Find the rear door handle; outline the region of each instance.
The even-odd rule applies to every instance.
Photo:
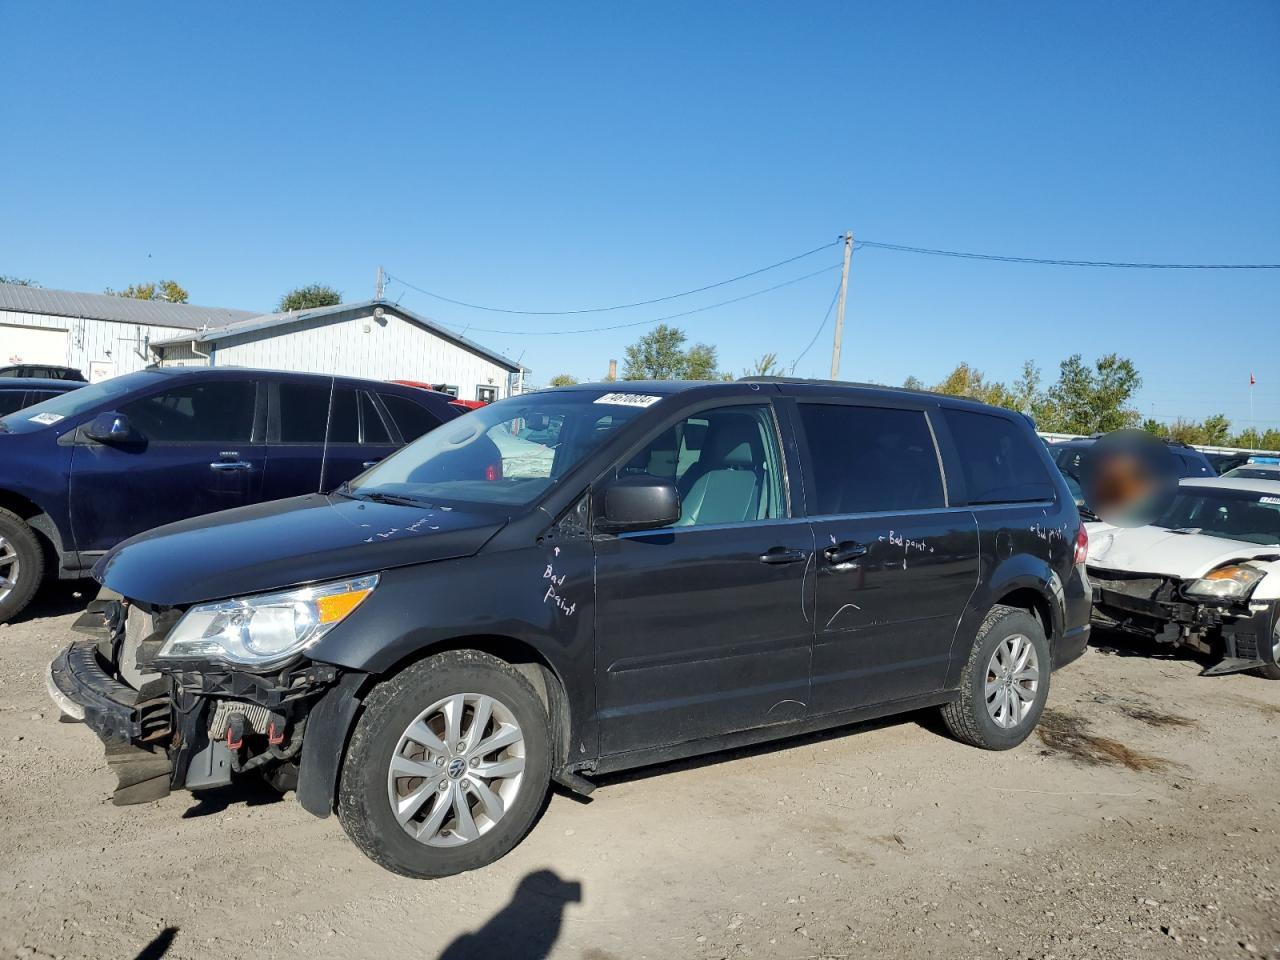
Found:
[[[843,541],[824,549],[823,554],[828,562],[835,566],[841,566],[866,555],[868,549],[864,544],[854,541]]]
[[[228,471],[246,471],[251,469],[251,463],[244,461],[218,461],[210,463],[210,468],[215,471],[225,472]]]
[[[787,564],[805,561],[809,555],[807,551],[774,546],[759,557],[760,562],[768,564]]]

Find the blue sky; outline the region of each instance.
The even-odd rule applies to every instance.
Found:
[[[466,301],[528,309],[561,309],[646,299],[725,278],[817,246],[849,228],[862,239],[1028,256],[1145,261],[1280,262],[1280,6],[1273,2],[1070,3],[486,4],[37,4],[2,4],[0,273],[30,276],[50,287],[93,291],[159,276],[180,280],[198,303],[269,310],[285,289],[314,280],[335,284],[350,300],[371,297],[377,264],[418,286]],[[1065,355],[1119,352],[1135,359],[1147,382],[1138,400],[1143,414],[1248,417],[1248,373],[1255,372],[1257,425],[1280,426],[1280,271],[1131,271],[1007,265],[861,250],[854,254],[842,376],[897,384],[912,373],[932,383],[963,359],[995,377],[1012,378],[1029,357],[1051,378]],[[488,333],[481,328],[535,332],[638,321],[750,292],[838,261],[836,251],[676,304],[579,317],[517,317],[460,309],[392,283],[390,296],[528,364],[538,383],[561,371],[596,378],[644,328],[557,337]],[[737,372],[767,351],[789,366],[813,336],[834,293],[835,271],[757,298],[676,321],[694,339],[718,345],[723,367]],[[795,372],[827,375],[831,325]]]

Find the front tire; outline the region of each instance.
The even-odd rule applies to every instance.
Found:
[[[416,878],[442,877],[482,867],[504,856],[526,835],[541,811],[551,779],[551,733],[546,707],[528,680],[507,663],[477,650],[458,650],[430,656],[379,684],[366,700],[343,763],[337,808],[344,830],[367,856],[390,871]]]
[[[44,553],[33,531],[21,518],[9,511],[0,509],[0,623],[7,622],[28,606],[42,581],[44,572]]]
[[[1047,700],[1050,683],[1051,662],[1049,645],[1039,621],[1025,610],[996,604],[982,623],[962,675],[959,699],[942,706],[942,717],[950,733],[960,741],[988,750],[1007,750],[1021,744],[1036,726]]]
[[[1273,622],[1274,622],[1271,653],[1271,661],[1255,669],[1256,675],[1269,680],[1280,680],[1280,602],[1273,611]]]

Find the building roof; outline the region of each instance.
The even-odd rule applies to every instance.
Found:
[[[344,314],[361,315],[379,307],[428,330],[438,336],[513,372],[521,370],[521,365],[449,330],[435,322],[404,307],[384,300],[370,300],[305,310],[248,317],[199,333],[197,337],[179,336],[152,343],[152,348],[162,348],[168,345],[196,343],[205,344],[212,343],[232,337],[255,333],[319,318],[338,317]]]
[[[222,308],[144,300],[108,295],[46,289],[24,285],[0,283],[0,310],[73,318],[82,318],[194,330],[219,327],[253,317],[253,312]]]

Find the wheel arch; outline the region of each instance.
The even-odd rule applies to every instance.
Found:
[[[28,497],[11,489],[0,488],[0,508],[14,514],[24,521],[35,533],[38,541],[46,555],[46,575],[54,575],[61,566],[65,551],[62,534],[52,517],[45,508]]]
[[[555,752],[552,764],[553,772],[565,766],[571,753],[571,741],[575,728],[563,677],[546,657],[532,644],[514,637],[494,634],[457,635],[423,645],[376,673],[350,673],[317,704],[313,712],[325,726],[325,736],[304,740],[298,789],[299,803],[316,816],[326,817],[336,809],[338,783],[352,734],[363,712],[365,698],[378,683],[431,656],[453,650],[478,650],[510,664],[529,681],[547,709]]]

